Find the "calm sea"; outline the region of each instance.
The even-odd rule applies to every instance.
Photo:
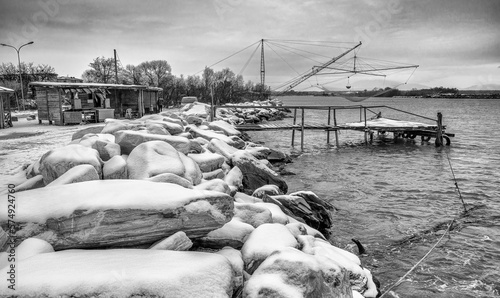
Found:
[[[360,239],[369,254],[362,257],[364,263],[381,280],[383,293],[411,269],[438,241],[445,232],[451,220],[457,218],[450,231],[422,263],[409,274],[399,286],[393,288],[385,297],[499,297],[500,290],[500,100],[478,99],[371,98],[360,103],[364,105],[386,105],[435,119],[438,111],[442,113],[447,132],[456,134],[448,148],[436,148],[433,142],[423,144],[419,136],[413,141],[380,141],[365,147],[363,133],[343,130],[339,135],[340,148],[326,146],[326,132],[305,131],[305,151],[286,167],[297,175],[285,176],[291,192],[301,190],[311,190],[340,209],[334,213],[335,224],[331,241],[342,248],[354,249],[351,238]],[[291,147],[291,131],[250,132],[253,141],[264,141],[266,146],[292,153],[300,151],[300,132],[296,134],[295,147]],[[298,97],[281,97],[285,105],[358,105],[343,98],[327,97]],[[377,107],[374,112],[382,111],[382,116],[433,124],[427,120]],[[359,110],[345,111],[337,111],[337,123],[359,121]],[[327,112],[307,110],[305,114],[306,121],[327,123]],[[471,210],[467,215],[461,214],[463,209],[453,177],[451,167],[456,177],[456,181],[467,208]],[[334,145],[334,133],[330,138]],[[293,121],[289,117],[284,122]]]

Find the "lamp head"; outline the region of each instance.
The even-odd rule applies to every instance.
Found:
[[[31,41],[26,44],[33,44],[35,42]]]

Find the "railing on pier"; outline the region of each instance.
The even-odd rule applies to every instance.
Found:
[[[419,135],[423,137],[436,137],[436,145],[443,145],[443,138],[446,138],[446,144],[449,145],[449,136],[453,137],[455,135],[443,133],[445,128],[442,124],[442,114],[438,112],[436,119],[384,105],[362,106],[364,105],[336,106],[264,106],[242,105],[226,105],[222,106],[214,106],[211,112],[212,120],[218,108],[252,109],[261,108],[263,109],[272,108],[278,109],[283,108],[293,110],[293,124],[252,124],[238,125],[237,129],[245,131],[266,130],[292,130],[292,146],[294,146],[295,138],[295,130],[301,131],[301,149],[303,152],[304,144],[304,130],[323,130],[327,132],[327,144],[330,145],[330,133],[332,130],[335,134],[335,141],[337,148],[339,145],[338,130],[353,130],[364,131],[365,144],[368,144],[369,135],[371,141],[373,137],[373,130],[378,131],[391,131],[395,133],[401,133],[411,131],[415,136]],[[370,120],[367,116],[367,112],[372,113],[380,118],[380,113],[374,112],[373,109],[379,109],[384,108],[427,120],[431,121],[437,125],[426,125],[425,130],[421,127],[407,126],[396,127],[384,129],[379,127],[369,126],[368,123]],[[365,125],[361,127],[359,126],[339,125],[337,122],[337,110],[355,110],[359,108],[359,122]],[[305,110],[323,110],[328,111],[326,124],[305,124]],[[297,110],[301,110],[301,122],[297,125]]]

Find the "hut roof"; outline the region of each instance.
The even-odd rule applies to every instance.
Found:
[[[58,82],[32,82],[28,85],[35,87],[59,88],[92,88],[115,89],[128,89],[128,90],[132,89],[152,91],[162,91],[162,88],[155,87],[151,87],[144,85],[133,85],[113,84],[91,83],[80,83]]]

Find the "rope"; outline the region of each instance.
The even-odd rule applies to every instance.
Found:
[[[400,284],[401,284],[404,279],[428,256],[441,241],[444,237],[445,235],[449,233],[451,227],[455,219],[452,219],[445,232],[440,238],[434,245],[417,263],[405,274],[395,283],[384,292],[380,297],[380,298],[384,296],[388,293],[394,288]]]
[[[455,186],[458,192],[459,197],[461,201],[462,205],[464,209],[464,210],[465,215],[468,211],[467,209],[459,188],[457,180],[455,176],[453,168],[451,162],[450,158],[447,151],[445,151],[447,158],[451,171],[454,181]]]

